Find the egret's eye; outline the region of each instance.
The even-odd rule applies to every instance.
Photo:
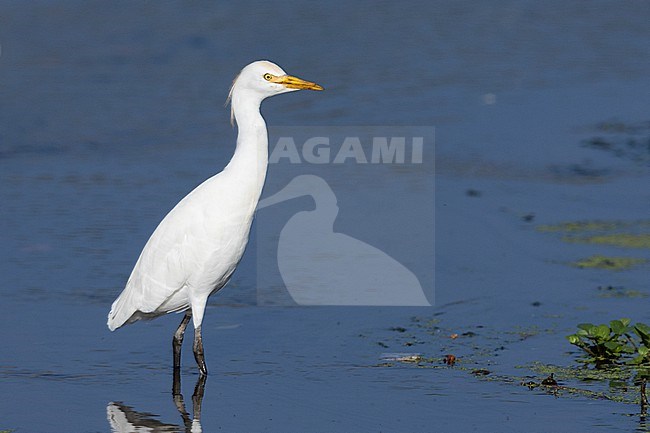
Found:
[[[271,81],[273,77],[274,76],[268,73],[267,73],[265,74],[264,74],[263,78],[267,81]]]

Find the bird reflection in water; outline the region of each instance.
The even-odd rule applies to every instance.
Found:
[[[142,432],[161,433],[201,433],[201,409],[207,376],[199,375],[192,397],[192,417],[187,411],[181,389],[180,369],[174,369],[172,395],[174,403],[183,420],[183,426],[165,423],[156,419],[156,415],[146,412],[139,412],[120,402],[110,402],[107,407],[107,417],[113,433],[138,433]]]

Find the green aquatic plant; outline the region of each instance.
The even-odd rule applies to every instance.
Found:
[[[635,348],[630,345],[633,328],[629,326],[630,319],[613,320],[608,324],[595,325],[590,323],[583,323],[578,325],[578,331],[566,337],[570,343],[580,348],[585,352],[586,356],[582,361],[589,364],[593,363],[596,367],[600,367],[604,365],[616,363],[624,354],[631,354],[635,352]]]
[[[642,371],[638,369],[637,373],[648,376],[644,370],[650,371],[650,326],[640,322],[632,326],[628,317],[618,320],[613,320],[606,324],[595,325],[590,323],[579,323],[577,332],[566,337],[570,343],[582,349],[586,356],[581,360],[587,364],[593,364],[598,368],[624,361],[628,364],[647,367]]]
[[[648,365],[650,368],[650,327],[643,323],[637,323],[634,327],[634,331],[641,341],[641,344],[636,347],[636,352],[637,356],[631,360],[631,363],[637,365]],[[642,373],[647,376],[649,374],[646,368]]]
[[[628,317],[617,320],[613,320],[606,324],[598,324],[584,323],[577,325],[578,329],[576,333],[566,336],[570,343],[582,349],[585,356],[580,360],[587,365],[593,364],[596,369],[576,369],[566,368],[556,371],[560,377],[564,376],[582,380],[593,380],[609,382],[610,392],[606,394],[608,399],[623,401],[627,400],[627,390],[637,390],[639,396],[636,402],[640,404],[642,414],[647,413],[648,401],[646,390],[646,385],[650,375],[650,326],[640,322],[633,325]]]

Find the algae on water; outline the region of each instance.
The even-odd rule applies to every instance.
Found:
[[[630,269],[637,265],[647,262],[647,260],[639,258],[623,257],[615,257],[599,255],[594,255],[589,257],[572,262],[571,265],[578,268],[589,269],[601,269],[617,271]]]
[[[627,248],[650,248],[650,220],[623,221],[615,220],[610,221],[596,220],[584,220],[537,226],[537,231],[544,233],[557,233],[563,235],[561,239],[566,242],[605,245]]]
[[[646,233],[642,234],[620,233],[613,234],[609,234],[590,236],[566,236],[562,238],[565,242],[607,245],[628,248],[650,248],[650,234]]]

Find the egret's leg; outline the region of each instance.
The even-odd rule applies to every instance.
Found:
[[[193,347],[195,359],[199,368],[201,375],[207,375],[208,373],[206,364],[204,358],[204,352],[201,333],[201,325],[195,328],[194,343]]]
[[[191,318],[192,314],[191,310],[187,310],[173,337],[173,363],[174,370],[180,369],[181,359],[181,349],[185,331],[188,324]]]
[[[205,310],[207,300],[207,296],[203,297],[194,297],[192,292],[190,289],[190,299],[192,307],[192,318],[195,332],[194,333],[194,343],[193,348],[195,359],[200,371],[200,375],[207,375],[208,373],[204,357],[204,352],[201,331],[201,326]]]

